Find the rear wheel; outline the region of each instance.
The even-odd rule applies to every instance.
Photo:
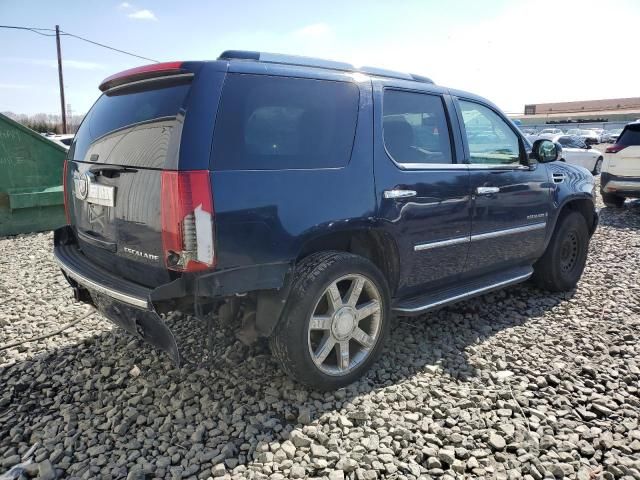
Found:
[[[602,165],[603,161],[603,157],[599,157],[596,162],[594,166],[594,168],[592,172],[593,175],[599,175],[601,172]]]
[[[602,193],[603,203],[608,207],[618,208],[622,207],[625,201],[625,198],[617,195],[613,194]]]
[[[547,249],[543,255],[534,266],[533,280],[541,288],[551,291],[566,291],[574,288],[582,275],[587,257],[589,241],[589,234],[586,221],[583,215],[578,212],[572,211],[563,216],[559,219]]]
[[[306,257],[297,267],[292,287],[283,317],[274,331],[270,340],[272,351],[280,362],[284,371],[295,379],[312,387],[322,390],[336,389],[353,382],[367,370],[380,354],[389,326],[389,294],[386,280],[378,268],[365,258],[342,252],[323,252]]]

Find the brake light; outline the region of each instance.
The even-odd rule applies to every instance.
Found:
[[[120,72],[108,77],[100,83],[99,90],[105,91],[115,86],[131,82],[152,78],[178,74],[184,72],[182,66],[184,62],[167,62],[159,63],[137,67]]]
[[[605,153],[613,153],[613,154],[617,153],[625,148],[626,148],[627,145],[613,144],[615,145],[609,146],[606,148]]]
[[[63,166],[63,192],[64,208],[66,220],[66,224],[69,225],[71,224],[70,217],[68,195],[68,162],[65,158]]]
[[[161,211],[163,247],[166,267],[172,270],[187,272],[193,272],[215,267],[214,237],[213,224],[214,213],[209,171],[204,171],[163,171],[161,178]]]

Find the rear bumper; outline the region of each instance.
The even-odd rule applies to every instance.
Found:
[[[68,282],[73,289],[76,300],[91,304],[115,324],[167,352],[176,363],[181,364],[176,338],[159,313],[177,310],[192,314],[201,320],[205,315],[205,307],[210,307],[226,297],[249,292],[273,291],[282,289],[291,268],[290,263],[276,263],[187,275],[155,288],[149,288],[122,278],[96,265],[83,254],[78,245],[73,230],[67,225],[54,231],[54,256]],[[268,310],[269,322],[277,322],[284,302],[279,302]],[[268,323],[258,330],[268,334],[274,324]]]
[[[616,194],[623,196],[627,196],[636,197],[640,196],[640,177],[624,177],[612,175],[603,171],[601,178],[601,193]]]
[[[134,335],[146,341],[167,353],[178,366],[180,363],[180,356],[176,340],[171,330],[157,312],[154,304],[151,298],[154,290],[120,278],[93,264],[84,256],[74,241],[71,229],[67,226],[57,229],[54,233],[54,256],[68,282],[73,289],[76,300],[91,304],[113,323]]]

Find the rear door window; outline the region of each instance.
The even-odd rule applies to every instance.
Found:
[[[384,92],[383,109],[383,136],[386,149],[394,161],[399,164],[447,164],[452,163],[451,141],[442,96],[388,89]]]
[[[190,87],[189,83],[165,85],[154,88],[136,89],[126,88],[103,94],[94,105],[87,115],[76,135],[70,151],[69,158],[79,161],[154,168],[164,168],[173,134],[179,136],[178,124],[182,122],[185,113],[184,106]]]
[[[627,125],[623,130],[618,139],[616,143],[622,145],[634,146],[635,145],[640,145],[640,124],[635,125]]]
[[[345,82],[245,74],[229,74],[225,82],[214,133],[213,148],[213,167],[217,170],[248,170],[333,168],[345,166],[350,159],[356,127],[359,99],[359,89],[354,83]]]

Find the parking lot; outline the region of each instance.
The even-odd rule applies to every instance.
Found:
[[[640,478],[640,202],[627,203],[622,210],[602,208],[600,226],[592,240],[587,268],[576,292],[552,295],[527,284],[484,296],[414,319],[397,319],[383,357],[363,379],[343,390],[323,394],[301,388],[286,377],[271,358],[265,342],[246,348],[220,329],[214,343],[215,354],[209,364],[175,369],[167,356],[117,329],[98,314],[83,318],[91,309],[75,304],[51,254],[52,233],[33,234],[0,240],[0,474],[16,464],[31,446],[37,444],[28,476],[76,478],[332,478],[548,478]],[[81,321],[58,335],[5,348],[21,341],[52,332],[81,317]]]

